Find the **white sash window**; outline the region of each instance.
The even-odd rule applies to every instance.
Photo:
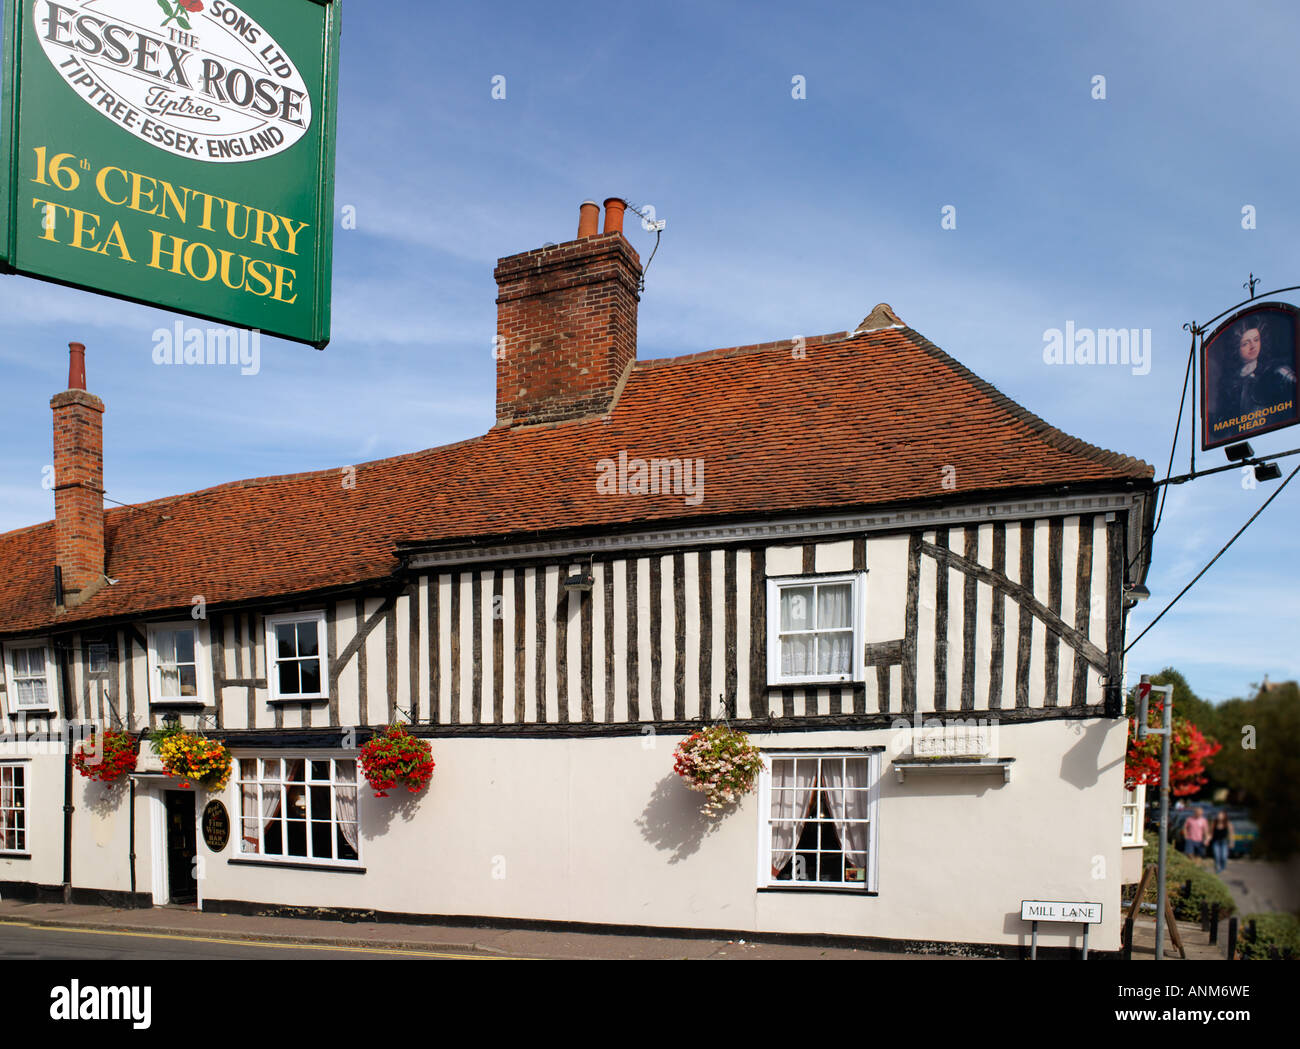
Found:
[[[28,853],[26,816],[27,812],[26,781],[26,767],[21,764],[0,764],[0,855],[7,853]]]
[[[768,580],[768,684],[785,684],[850,682],[864,680],[864,620],[862,574],[777,578]]]
[[[351,865],[359,863],[360,847],[358,813],[358,762],[353,758],[322,757],[318,754],[290,754],[273,757],[238,757],[236,777],[240,796],[241,858],[274,861],[308,860],[329,864]]]
[[[151,624],[148,630],[150,685],[150,702],[162,705],[205,705],[209,699],[211,675],[202,629],[194,622]]]
[[[54,659],[50,646],[43,641],[35,644],[7,644],[5,663],[8,680],[10,713],[16,713],[27,711],[54,711],[56,691],[53,680]]]
[[[881,753],[854,751],[796,751],[764,754],[768,768],[760,777],[760,829],[759,886],[787,888],[833,887],[876,891],[877,807]]]
[[[328,699],[327,669],[324,658],[326,621],[323,610],[300,614],[270,616],[266,618],[266,649],[268,656],[268,679],[271,700]]]

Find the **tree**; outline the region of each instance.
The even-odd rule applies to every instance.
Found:
[[[1233,737],[1225,734],[1240,768],[1238,785],[1245,789],[1252,803],[1252,813],[1259,827],[1258,853],[1281,860],[1300,851],[1300,823],[1295,815],[1300,809],[1300,689],[1293,681],[1260,692],[1241,707],[1242,718]]]
[[[1170,790],[1173,795],[1185,796],[1197,794],[1207,782],[1206,770],[1209,760],[1222,749],[1222,744],[1206,737],[1193,722],[1175,713],[1172,719],[1172,734],[1170,764]],[[1128,748],[1125,767],[1125,785],[1129,790],[1140,784],[1159,785],[1161,776],[1162,736],[1151,734],[1140,740],[1136,736],[1137,718],[1130,718]],[[1156,728],[1163,727],[1164,703],[1153,694],[1148,711],[1148,726]]]

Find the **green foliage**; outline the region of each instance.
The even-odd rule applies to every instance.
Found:
[[[1240,958],[1248,960],[1268,960],[1270,947],[1276,947],[1280,955],[1289,948],[1295,957],[1300,958],[1300,918],[1287,913],[1253,913],[1245,916],[1239,927],[1238,952]],[[1250,921],[1255,921],[1255,939],[1251,940],[1249,934]]]
[[[1151,680],[1154,685],[1174,685],[1173,700],[1173,710],[1176,715],[1184,717],[1192,722],[1208,736],[1218,738],[1214,730],[1216,726],[1214,705],[1196,695],[1182,674],[1172,667],[1167,667],[1158,674],[1152,676]]]
[[[1256,750],[1242,750],[1245,759],[1240,783],[1252,801],[1253,814],[1259,827],[1258,854],[1264,858],[1284,859],[1300,851],[1300,822],[1295,817],[1300,808],[1300,691],[1294,682],[1259,694],[1252,702],[1252,719],[1248,724],[1254,725]],[[1241,750],[1241,733],[1239,729],[1234,746]]]
[[[1223,881],[1195,860],[1176,850],[1170,844],[1166,854],[1166,877],[1167,891],[1176,919],[1199,922],[1202,901],[1211,907],[1218,902],[1221,918],[1229,917],[1236,912],[1236,907],[1228,887]],[[1158,855],[1158,834],[1149,831],[1145,836],[1144,864],[1156,864]],[[1153,876],[1144,894],[1144,900],[1153,903],[1157,901],[1157,885]],[[1183,887],[1190,878],[1192,884],[1191,895],[1183,896]]]
[[[1225,787],[1249,806],[1260,831],[1251,855],[1271,859],[1285,859],[1300,851],[1300,821],[1294,817],[1300,810],[1300,688],[1293,682],[1274,686],[1247,699],[1231,699],[1214,706],[1196,696],[1180,672],[1169,667],[1152,677],[1153,683],[1174,685],[1174,713],[1188,718],[1206,734],[1224,745],[1207,764],[1210,788]]]
[[[146,738],[149,740],[151,747],[156,754],[160,754],[162,745],[165,741],[186,731],[179,719],[172,721],[165,721],[162,726],[149,732]]]

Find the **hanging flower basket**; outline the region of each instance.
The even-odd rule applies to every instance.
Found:
[[[232,756],[228,748],[222,743],[183,729],[175,725],[154,732],[150,738],[154,751],[160,756],[164,771],[180,780],[180,789],[189,789],[192,783],[197,783],[208,791],[217,792],[224,789],[232,772]]]
[[[74,766],[83,777],[107,783],[113,783],[137,769],[137,741],[134,734],[113,730],[106,730],[79,747],[74,755]]]
[[[410,735],[402,725],[392,725],[387,730],[372,737],[361,749],[359,759],[362,771],[377,797],[388,797],[388,791],[399,786],[404,786],[413,794],[427,787],[436,764],[431,757],[431,746],[428,741]]]
[[[715,725],[692,734],[681,741],[675,751],[674,771],[681,776],[689,788],[708,795],[703,811],[707,818],[718,818],[724,809],[755,788],[758,775],[765,767],[759,748],[751,743],[748,734],[725,725]]]

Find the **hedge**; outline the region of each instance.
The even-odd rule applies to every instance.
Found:
[[[1219,904],[1221,918],[1228,918],[1237,911],[1228,887],[1221,879],[1189,857],[1169,846],[1166,855],[1166,882],[1169,899],[1178,920],[1200,921],[1202,901],[1211,909],[1215,904]],[[1158,853],[1158,838],[1155,832],[1147,832],[1143,863],[1155,865]],[[1144,894],[1144,900],[1154,903],[1157,898],[1157,883],[1153,876]],[[1183,888],[1190,878],[1191,884],[1191,895],[1184,895]]]
[[[1276,948],[1280,956],[1289,948],[1293,957],[1300,958],[1300,918],[1286,913],[1254,913],[1246,916],[1241,922],[1238,943],[1238,958],[1249,960],[1268,960],[1270,947]],[[1252,920],[1256,924],[1254,940],[1250,939],[1249,930]]]

